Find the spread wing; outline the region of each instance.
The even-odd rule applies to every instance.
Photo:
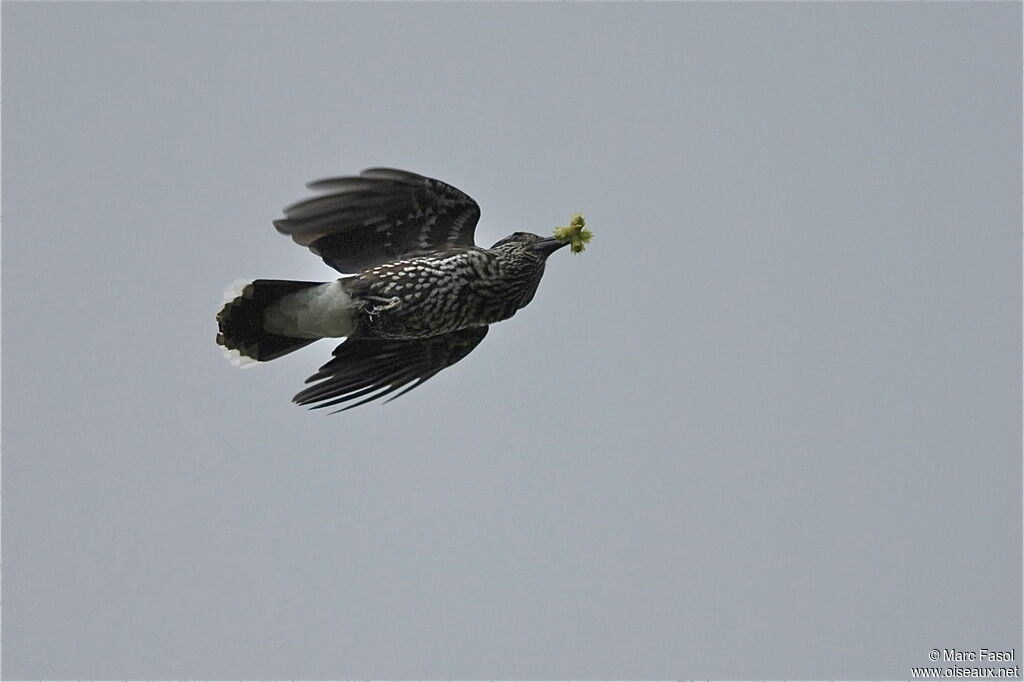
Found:
[[[296,243],[309,248],[329,265],[343,273],[356,273],[373,266],[415,253],[429,252],[457,246],[474,246],[474,229],[480,216],[480,208],[473,199],[458,189],[438,180],[400,170],[377,168],[363,171],[359,176],[330,178],[310,183],[309,188],[326,192],[285,208],[285,218],[273,223],[280,233],[291,236]]]
[[[305,382],[314,384],[297,394],[293,400],[299,405],[312,405],[314,409],[337,405],[361,398],[358,402],[346,406],[337,411],[346,410],[404,389],[384,402],[395,399],[423,383],[444,369],[456,363],[470,353],[486,335],[488,327],[482,325],[427,338],[411,340],[375,340],[351,338],[340,344],[334,351],[332,359]]]

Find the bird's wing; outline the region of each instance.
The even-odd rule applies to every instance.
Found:
[[[470,353],[486,335],[488,326],[469,328],[423,339],[403,340],[380,340],[349,338],[334,350],[332,359],[305,382],[314,384],[297,394],[293,400],[299,405],[312,405],[314,409],[332,406],[358,399],[362,399],[337,411],[347,410],[403,389],[388,400],[393,400],[423,383],[442,370],[456,363]]]
[[[343,273],[356,273],[370,267],[418,252],[429,252],[457,246],[474,246],[474,229],[480,216],[480,208],[473,199],[458,189],[438,180],[399,170],[378,168],[363,171],[359,176],[330,178],[310,183],[308,187],[323,193],[285,208],[285,218],[274,222],[278,231],[321,256],[327,264]]]

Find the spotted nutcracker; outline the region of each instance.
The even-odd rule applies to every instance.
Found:
[[[276,359],[322,338],[348,337],[333,352],[333,358],[305,382],[313,384],[293,397],[297,404],[325,407],[353,401],[342,410],[400,391],[388,400],[400,396],[468,355],[486,335],[489,325],[510,318],[533,299],[549,255],[571,242],[577,252],[590,237],[578,215],[570,228],[559,228],[551,239],[519,231],[485,249],[474,245],[474,231],[481,212],[473,198],[443,182],[401,170],[377,168],[364,171],[359,176],[326,179],[309,184],[308,188],[325,192],[284,209],[285,218],[274,222],[277,230],[309,249],[341,273],[354,273],[329,283],[265,280],[236,283],[218,314],[217,342],[237,365]]]

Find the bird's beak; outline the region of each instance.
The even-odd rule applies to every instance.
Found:
[[[545,257],[550,255],[559,249],[569,244],[569,242],[550,237],[532,243],[531,247],[535,252],[540,254]]]

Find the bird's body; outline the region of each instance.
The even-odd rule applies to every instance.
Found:
[[[334,193],[309,199],[286,210],[286,218],[275,223],[279,230],[315,252],[336,269],[353,274],[328,283],[257,280],[244,286],[218,313],[220,345],[239,358],[260,361],[274,359],[320,338],[347,337],[327,364],[307,382],[320,382],[295,396],[300,404],[332,405],[369,395],[355,406],[404,387],[408,391],[469,353],[486,334],[489,325],[509,318],[532,300],[543,274],[546,257],[568,242],[519,231],[486,249],[473,245],[473,233],[480,208],[461,191],[435,180],[397,170],[373,169],[356,178],[339,178],[309,185],[339,190]]]
[[[429,337],[471,327],[491,324],[510,318],[531,300],[543,273],[543,259],[528,260],[501,247],[488,250],[473,247],[439,254],[401,260],[377,266],[344,282],[363,307],[357,330],[362,337],[396,339]]]
[[[447,251],[437,255],[413,257],[375,266],[362,273],[289,294],[265,312],[265,326],[274,333],[301,338],[320,338],[354,336],[379,339],[414,339],[431,337],[470,327],[487,325],[510,318],[532,299],[543,271],[543,261],[528,262],[503,249],[487,250],[474,247]]]

